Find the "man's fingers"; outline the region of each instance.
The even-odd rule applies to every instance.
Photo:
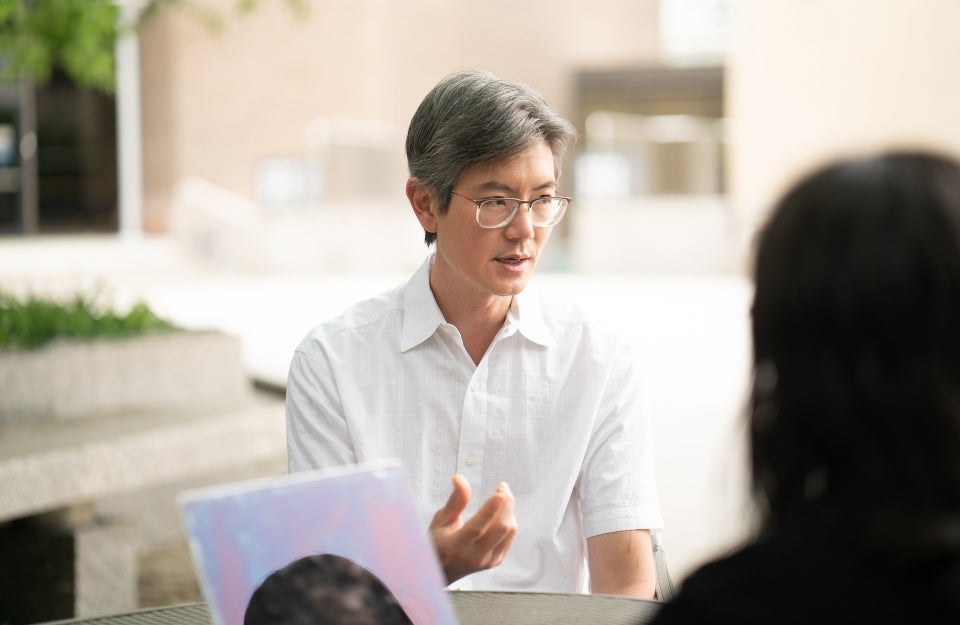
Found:
[[[496,566],[502,562],[513,543],[517,532],[517,526],[514,512],[515,506],[515,499],[507,484],[503,481],[496,491],[506,500],[507,505],[503,510],[509,514],[500,516],[502,526],[493,530],[491,534],[491,539],[496,541],[493,545],[489,547],[491,566]],[[499,540],[494,539],[499,535]]]
[[[517,524],[515,514],[515,502],[510,492],[499,489],[496,493],[488,499],[481,511],[484,515],[476,515],[467,523],[478,523],[472,536],[474,553],[484,568],[489,568],[499,565],[505,557],[513,543],[517,532]]]
[[[511,543],[516,533],[515,500],[507,485],[503,482],[497,490],[483,505],[464,525],[460,531],[464,538],[474,543],[473,549],[477,551],[490,552],[507,539]]]
[[[516,526],[514,525],[509,531],[503,534],[499,542],[490,550],[491,558],[491,566],[496,566],[502,562],[512,545],[516,536]]]
[[[500,520],[509,518],[512,522],[515,505],[515,499],[506,482],[501,482],[494,494],[490,496],[468,522],[476,532],[482,532],[487,526]]]

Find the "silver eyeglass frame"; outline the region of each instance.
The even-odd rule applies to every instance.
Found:
[[[504,227],[510,224],[519,212],[521,206],[525,204],[528,206],[528,211],[531,211],[533,203],[549,200],[552,202],[556,200],[565,200],[562,208],[551,222],[543,224],[533,223],[534,227],[552,227],[559,223],[562,219],[570,202],[574,198],[566,196],[543,196],[530,200],[522,200],[518,198],[502,197],[490,197],[477,200],[473,199],[455,191],[451,191],[452,194],[472,202],[476,205],[475,221],[481,228],[488,229],[496,229]],[[484,204],[488,202],[501,202],[506,200],[517,202],[516,206],[504,220],[497,224],[488,226],[481,223],[480,218],[481,209]]]

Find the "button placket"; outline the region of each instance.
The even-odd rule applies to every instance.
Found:
[[[483,456],[483,449],[486,433],[486,422],[488,409],[485,388],[486,367],[481,363],[468,383],[463,405],[460,444],[458,455],[458,469],[470,482],[474,488],[481,488],[481,483]]]

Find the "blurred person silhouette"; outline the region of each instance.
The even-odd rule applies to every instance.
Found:
[[[780,200],[760,235],[755,264],[755,293],[752,310],[754,376],[749,421],[753,492],[760,516],[760,534],[751,544],[698,570],[682,584],[678,597],[662,609],[656,623],[919,623],[960,622],[960,164],[948,157],[925,151],[899,151],[836,161],[802,179]]]
[[[321,554],[301,558],[272,573],[255,589],[248,603],[244,617],[244,625],[413,625],[394,594],[373,573],[352,560],[332,554]]]
[[[392,291],[354,305],[342,315],[315,328],[294,351],[287,382],[287,437],[291,472],[395,457],[402,460],[448,581],[454,589],[592,592],[652,597],[655,583],[650,530],[661,525],[654,473],[650,419],[642,408],[636,360],[626,344],[583,317],[578,307],[566,299],[548,298],[526,287],[554,226],[562,220],[570,199],[559,193],[560,164],[576,137],[575,128],[531,88],[479,69],[450,75],[429,91],[411,120],[405,145],[410,172],[405,194],[433,250],[410,281]],[[471,498],[472,487],[491,495],[483,502]]]

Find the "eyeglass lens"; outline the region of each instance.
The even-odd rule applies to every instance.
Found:
[[[520,207],[521,202],[510,198],[497,198],[485,201],[480,204],[478,212],[478,221],[481,226],[490,228],[503,226],[511,220]],[[558,222],[562,215],[567,203],[566,198],[540,198],[529,203],[532,223],[537,226],[544,226],[553,225]]]

